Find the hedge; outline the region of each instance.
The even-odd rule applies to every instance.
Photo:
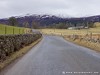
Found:
[[[30,44],[40,38],[41,38],[42,34],[38,33],[36,34],[25,34],[11,35],[0,35],[0,61],[5,60],[8,55],[9,57],[12,53],[17,51],[21,49],[19,48],[23,48],[25,46]]]

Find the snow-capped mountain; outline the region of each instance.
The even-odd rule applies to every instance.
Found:
[[[47,26],[55,24],[62,22],[63,23],[64,21],[64,23],[68,22],[72,23],[76,23],[89,22],[100,22],[100,16],[99,15],[97,16],[84,17],[78,18],[62,18],[57,16],[51,15],[38,15],[34,14],[36,15],[32,15],[26,14],[28,15],[16,16],[15,17],[17,20],[20,26],[24,26],[23,25],[24,22],[28,22],[30,26],[32,24],[32,20],[33,21],[39,22],[41,26]],[[8,18],[4,19],[0,19],[0,23],[7,24],[9,24],[8,19]]]

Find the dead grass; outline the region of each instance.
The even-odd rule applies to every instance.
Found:
[[[100,52],[100,44],[99,43],[95,43],[87,41],[81,40],[81,41],[78,39],[74,41],[65,37],[64,37],[66,40],[74,43],[80,45],[91,49],[96,51]]]
[[[6,58],[8,59],[4,60],[6,61],[0,62],[0,70],[7,66],[9,64],[16,59],[22,56],[26,53],[34,46],[40,42],[42,38],[39,39],[33,43],[28,46],[25,47],[14,53],[9,57]]]
[[[49,34],[62,35],[70,35],[74,34],[79,35],[84,35],[88,33],[100,33],[100,26],[96,26],[95,28],[85,29],[78,30],[74,30],[62,29],[41,29],[40,31],[45,34]],[[97,25],[97,24],[96,23],[96,25]]]

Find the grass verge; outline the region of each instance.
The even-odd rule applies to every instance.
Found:
[[[34,46],[39,43],[42,39],[42,36],[41,38],[34,42],[28,46],[25,47],[14,53],[10,56],[6,58],[8,59],[4,60],[6,61],[0,62],[0,71],[5,67],[18,58],[22,56],[26,53]]]
[[[74,41],[65,37],[63,38],[68,41],[69,41],[81,46],[86,47],[90,49],[94,50],[98,52],[100,52],[100,44],[99,43],[95,43],[87,41],[81,40],[81,41],[78,39]]]

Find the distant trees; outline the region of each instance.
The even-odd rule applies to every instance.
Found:
[[[93,28],[94,27],[94,23],[92,22],[88,22],[88,26],[89,28]]]
[[[23,23],[23,27],[28,28],[30,27],[29,23],[27,21]]]
[[[69,25],[67,24],[69,23],[64,23],[62,22],[57,24],[53,24],[49,26],[48,27],[48,28],[52,28],[61,29],[67,29]]]
[[[10,17],[8,21],[9,21],[9,25],[14,26],[18,26],[18,23],[15,17]]]
[[[59,19],[57,22],[55,21],[56,22],[52,21],[48,21],[47,17],[44,21],[39,20],[41,21],[32,19],[30,20],[31,19],[27,19],[21,20],[23,19],[17,19],[14,17],[10,17],[8,21],[9,23],[9,25],[15,26],[19,26],[20,23],[20,27],[21,26],[28,28],[36,29],[41,28],[52,28],[63,29],[67,29],[69,27],[75,27],[79,26],[88,27],[89,28],[94,27],[94,22],[90,21],[83,19],[85,20],[78,19],[64,20],[62,23]],[[17,20],[18,20],[18,21],[17,22]],[[18,22],[19,20],[19,23]],[[41,24],[40,25],[40,23],[41,23]],[[44,23],[45,23],[45,24],[44,25]]]
[[[32,21],[31,29],[32,27],[32,29],[36,29],[40,28],[40,23],[35,21]]]
[[[69,26],[65,23],[58,23],[60,24],[56,24],[56,28],[61,29],[67,29],[68,27]]]
[[[26,20],[23,24],[23,27],[28,28],[36,29],[40,28],[40,23],[35,21],[32,21],[31,23],[27,21]]]
[[[69,27],[74,27],[81,26],[91,28],[95,27],[94,26],[94,22],[82,21],[83,22],[77,21],[79,22],[73,22],[75,23],[71,22],[68,23]]]

